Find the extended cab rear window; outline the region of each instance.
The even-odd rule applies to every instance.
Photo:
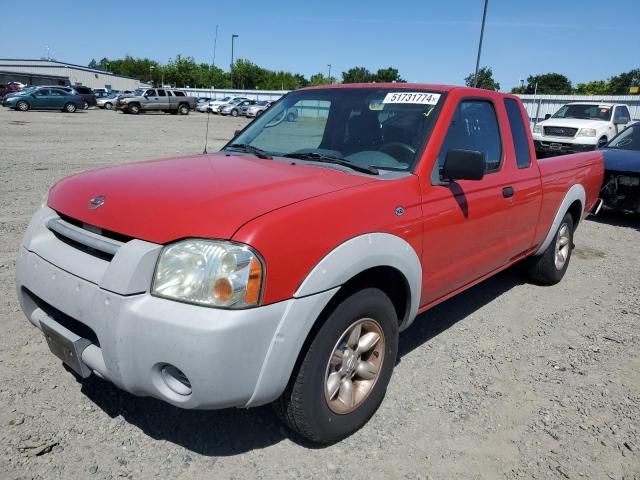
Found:
[[[530,166],[531,161],[529,145],[529,141],[520,108],[517,101],[513,99],[505,99],[505,106],[507,113],[513,138],[516,156],[516,160],[518,168],[526,168]]]
[[[179,91],[175,91],[173,92],[175,96],[180,96],[184,97],[185,96],[184,92]]]

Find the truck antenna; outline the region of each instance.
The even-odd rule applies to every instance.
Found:
[[[209,125],[211,111],[208,105],[207,108],[207,113],[206,130],[203,154],[207,154],[208,137]],[[218,32],[218,25],[216,25],[213,54],[212,63],[211,70],[212,68],[212,77],[213,75],[213,70],[215,67],[215,58],[217,42]],[[214,90],[216,86],[210,85],[214,88],[210,88],[210,98],[212,94],[212,90]]]

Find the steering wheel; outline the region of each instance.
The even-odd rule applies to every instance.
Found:
[[[414,148],[407,144],[400,142],[391,142],[384,145],[378,150],[391,156],[400,162],[410,164],[416,152]]]

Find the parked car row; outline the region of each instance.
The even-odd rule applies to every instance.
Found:
[[[225,116],[231,116],[235,117],[239,116],[254,117],[260,116],[265,110],[271,106],[272,102],[268,101],[260,101],[254,100],[241,96],[228,96],[219,100],[201,101],[196,108],[198,112],[219,114]]]

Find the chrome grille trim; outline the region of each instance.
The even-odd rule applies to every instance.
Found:
[[[75,226],[59,218],[52,218],[47,221],[47,228],[56,233],[71,240],[87,247],[104,253],[115,257],[115,255],[123,243],[115,240],[109,239]]]

